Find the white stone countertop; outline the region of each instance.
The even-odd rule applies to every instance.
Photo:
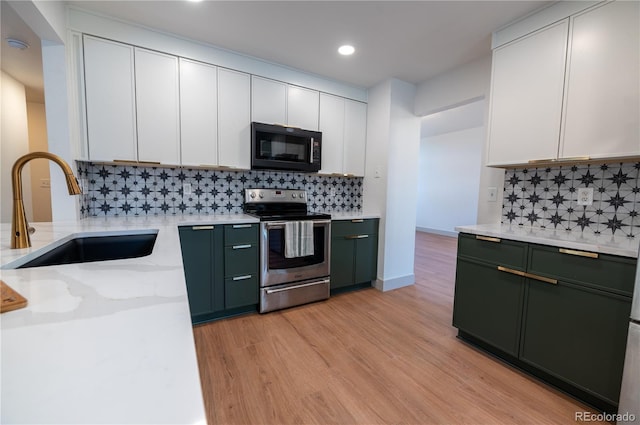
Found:
[[[1,358],[0,422],[4,424],[20,423],[57,424],[91,423],[132,424],[205,424],[206,420],[188,304],[178,233],[178,225],[243,223],[259,221],[249,215],[233,215],[115,218],[92,218],[71,222],[33,223],[32,248],[17,250],[9,249],[10,224],[1,224],[0,278],[29,301],[26,308],[4,313],[0,316]],[[98,234],[147,233],[156,231],[158,236],[151,255],[138,258],[22,269],[5,269],[57,246],[75,235]]]
[[[347,212],[330,212],[332,220],[342,220],[365,219],[369,219],[380,218],[380,214],[378,213],[363,212],[353,211],[349,211]]]
[[[623,236],[599,235],[587,230],[580,232],[550,229],[543,229],[526,226],[511,225],[496,223],[498,224],[490,224],[463,226],[458,226],[454,229],[459,232],[500,238],[578,250],[629,257],[637,258],[640,239]]]

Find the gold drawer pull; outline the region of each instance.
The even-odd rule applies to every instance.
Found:
[[[505,272],[523,277],[540,281],[551,284],[557,285],[558,281],[555,279],[545,277],[525,272],[517,270],[507,268],[502,266],[498,266],[499,271]]]
[[[365,221],[362,219],[352,219],[351,222],[354,223],[361,223]]]
[[[526,273],[522,271],[517,270],[508,268],[501,266],[499,266],[496,268],[500,271],[516,275],[524,277],[526,277]]]
[[[233,251],[234,250],[243,249],[247,249],[252,247],[252,245],[250,244],[245,244],[241,245],[236,245],[232,246]]]
[[[194,231],[201,230],[213,230],[215,226],[209,225],[205,226],[192,226],[192,230],[196,230]]]
[[[252,278],[252,275],[245,275],[241,276],[237,276],[232,278],[233,281],[238,281],[250,279]]]
[[[364,235],[354,235],[346,236],[345,239],[362,239],[367,238],[370,236],[366,234],[362,234]]]
[[[491,242],[500,243],[501,241],[501,239],[499,238],[491,237],[476,235],[476,239],[479,240]]]
[[[240,224],[238,225],[233,225],[232,228],[235,229],[249,228],[253,225],[249,224]]]
[[[598,259],[600,254],[596,253],[588,252],[575,250],[567,249],[560,248],[559,251],[560,253],[577,256],[589,258]]]
[[[548,158],[550,159],[545,159],[529,160],[528,162],[529,164],[542,163],[554,162],[557,160],[554,158]]]

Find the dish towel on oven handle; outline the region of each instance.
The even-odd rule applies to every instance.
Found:
[[[292,258],[314,255],[314,244],[313,221],[287,221],[285,224],[285,258]]]

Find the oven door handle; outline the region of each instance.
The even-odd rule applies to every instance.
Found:
[[[274,289],[267,289],[265,293],[270,294],[291,290],[306,287],[318,285],[325,284],[330,282],[329,279],[323,279],[325,280],[318,281],[302,284],[290,286],[282,288]]]
[[[265,224],[266,228],[281,228],[285,226],[286,221],[275,221],[273,222],[266,222]],[[330,224],[332,220],[300,220],[303,221],[313,221],[314,225],[319,225]]]

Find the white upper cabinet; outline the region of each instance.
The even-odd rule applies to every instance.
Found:
[[[88,36],[84,36],[84,62],[88,149],[89,159],[94,161],[137,160],[134,68],[134,47]]]
[[[179,84],[178,57],[152,51],[135,48],[135,68],[138,140],[138,160],[172,164],[180,164]]]
[[[287,125],[304,129],[317,131],[319,124],[319,92],[317,91],[294,86],[287,86]]]
[[[640,3],[636,1],[616,1],[587,11],[572,18],[571,45],[567,69],[564,121],[560,157],[607,157],[640,155]]]
[[[319,173],[330,174],[349,174],[357,176],[364,176],[365,166],[366,124],[367,104],[323,93],[320,96],[320,130],[322,134],[322,168]]]
[[[556,159],[558,151],[568,30],[568,19],[536,32],[494,50],[493,54],[489,128],[488,139],[488,165],[519,164],[538,159]]]
[[[488,142],[488,165],[520,165],[542,160],[572,161],[591,158],[614,158],[640,155],[640,18],[640,3],[632,1],[604,2],[576,13],[564,20],[500,47],[494,50]]]
[[[321,167],[320,173],[328,174],[337,173],[343,173],[344,159],[344,137],[345,115],[345,103],[343,98],[323,93],[320,93],[320,130],[322,133],[322,150]]]
[[[250,74],[219,68],[218,73],[218,144],[219,154],[218,161],[220,165],[243,169],[250,169],[250,162],[251,134],[250,130],[251,118],[251,83]]]
[[[318,131],[319,109],[319,91],[303,88],[256,76],[252,76],[252,89],[251,111],[252,121],[270,124],[286,125],[314,131]]]
[[[273,80],[252,76],[251,99],[251,120],[257,122],[272,124],[286,124],[286,101],[287,97],[286,90],[286,84]]]
[[[181,144],[181,164],[186,165],[218,165],[218,108],[217,85],[217,67],[180,58],[180,122]]]
[[[365,170],[366,127],[367,111],[367,105],[364,103],[345,99],[345,117],[344,121],[345,125],[344,134],[344,167],[343,172],[346,174],[352,174],[356,176],[364,176]]]

